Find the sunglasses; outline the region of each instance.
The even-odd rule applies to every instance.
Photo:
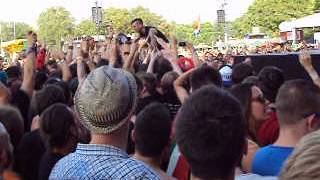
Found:
[[[252,98],[252,101],[255,102],[265,103],[266,101],[265,97],[261,95],[255,98]]]

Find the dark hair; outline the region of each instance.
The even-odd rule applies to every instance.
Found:
[[[217,87],[221,87],[222,85],[222,79],[220,74],[219,71],[218,71],[213,68],[209,66],[203,66],[193,71],[195,72],[192,72],[190,80],[190,84],[193,91],[198,89],[205,85],[213,84],[217,86]]]
[[[10,66],[12,67],[8,67],[6,70],[6,74],[7,73],[9,79],[16,79],[20,78],[22,74],[21,71],[20,67],[16,66]]]
[[[275,102],[276,97],[279,89],[284,82],[285,80],[282,70],[276,67],[272,66],[267,66],[262,69],[258,75],[259,81],[259,86],[262,91],[267,99],[271,102]]]
[[[143,24],[143,20],[140,18],[136,18],[131,21],[131,25],[136,22],[140,22],[138,23]]]
[[[35,79],[35,90],[39,90],[42,89],[43,86],[46,81],[47,81],[48,77],[46,73],[42,71],[38,71],[36,74]]]
[[[57,69],[58,68],[57,63],[55,60],[49,60],[47,63],[47,65],[52,66],[52,68]]]
[[[257,86],[259,85],[259,81],[258,77],[254,76],[249,76],[243,80],[242,83],[245,84],[251,84]]]
[[[252,140],[256,142],[257,142],[257,138],[254,131],[250,129],[250,123],[255,123],[253,122],[249,122],[250,118],[250,115],[252,111],[251,108],[252,90],[253,85],[252,84],[248,84],[244,83],[243,84],[239,84],[234,86],[230,89],[231,94],[236,98],[237,98],[240,103],[246,122],[247,129],[246,127],[247,133],[251,139]]]
[[[158,81],[160,82],[164,74],[173,70],[173,69],[169,61],[169,60],[166,59],[162,57],[161,57],[155,62],[154,67],[154,73],[156,74],[157,80]]]
[[[97,65],[97,68],[102,66],[109,65],[109,61],[106,59],[102,59],[97,63],[96,67]]]
[[[50,84],[59,86],[61,89],[62,90],[63,90],[64,95],[68,103],[69,100],[70,102],[71,94],[68,84],[62,80],[58,78],[50,78],[45,82],[45,86],[46,86]]]
[[[13,107],[9,106],[0,106],[0,122],[4,125],[10,136],[11,141],[14,148],[18,148],[17,147],[23,135],[24,131],[24,124],[23,119],[21,115],[19,110]]]
[[[156,92],[157,83],[155,75],[154,75],[150,73],[147,73],[141,72],[137,74],[137,76],[141,81],[143,85],[147,90],[150,94],[155,94]]]
[[[171,119],[169,110],[163,105],[159,103],[151,103],[142,110],[137,116],[135,123],[135,148],[141,155],[149,157],[159,157],[162,153],[164,149],[169,143],[170,139],[171,127]]]
[[[279,90],[279,92],[276,99],[277,115],[280,124],[294,124],[298,122],[305,117],[314,113],[320,113],[320,89],[314,84],[305,80],[291,80],[284,83]]]
[[[69,67],[72,77],[73,78],[77,77],[77,65],[78,64],[74,63],[69,66]]]
[[[211,85],[210,86],[206,86],[194,92],[184,103],[177,116],[176,123],[176,140],[182,153],[190,164],[192,173],[194,176],[204,179],[224,179],[230,175],[233,172],[236,165],[240,161],[244,151],[245,139],[245,121],[238,101],[228,92],[215,86]]]
[[[41,115],[44,110],[53,104],[57,103],[61,103],[66,104],[67,102],[67,101],[62,89],[59,86],[50,84],[46,86],[35,94],[35,107],[38,115]]]
[[[72,135],[76,135],[72,132],[72,128],[73,128],[77,127],[76,126],[73,114],[72,114],[71,110],[69,110],[67,106],[63,104],[57,103],[58,104],[54,104],[45,110],[42,115],[40,119],[40,129],[42,137],[48,142],[50,147],[62,148],[63,147],[67,145],[69,140]]]
[[[249,76],[253,76],[253,69],[251,65],[244,63],[241,63],[234,65],[231,77],[233,83],[238,84],[242,82],[245,78]]]

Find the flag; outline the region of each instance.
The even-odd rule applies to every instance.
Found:
[[[195,23],[195,29],[193,35],[194,33],[194,36],[198,37],[200,35],[201,29],[200,15],[199,14],[198,18]]]

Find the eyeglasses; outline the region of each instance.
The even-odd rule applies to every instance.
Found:
[[[255,98],[252,98],[252,101],[255,102],[265,103],[266,101],[265,97],[261,95]]]

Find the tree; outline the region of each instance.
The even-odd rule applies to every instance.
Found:
[[[14,39],[14,23],[12,22],[0,22],[1,30],[1,36],[3,41],[15,40]],[[27,31],[32,30],[32,27],[29,25],[25,23],[17,22],[15,22],[15,38],[18,39],[22,39],[26,38],[25,35]]]
[[[239,37],[243,36],[247,33],[251,32],[252,27],[260,27],[262,31],[264,31],[273,36],[278,36],[279,32],[279,28],[278,27],[280,23],[294,18],[299,18],[313,13],[314,9],[314,0],[256,0],[249,8],[247,13],[241,17],[236,20],[233,25],[234,33]]]
[[[79,36],[88,35],[86,36],[96,35],[97,33],[97,31],[95,23],[94,23],[90,20],[84,20],[82,21],[76,26],[74,34],[75,36]]]
[[[107,24],[112,24],[113,26],[117,31],[129,34],[129,33],[133,33],[133,31],[131,27],[131,21],[135,18],[139,18],[143,19],[144,23],[151,26],[159,27],[160,30],[167,29],[168,26],[170,26],[163,18],[163,17],[152,12],[148,9],[141,7],[143,6],[139,6],[137,7],[132,9],[114,8],[109,8],[104,10],[104,18]]]
[[[48,45],[61,47],[61,42],[63,39],[67,39],[71,37],[74,29],[74,19],[71,15],[69,11],[62,7],[52,7],[54,8],[50,8],[45,11],[41,13],[38,19],[39,35],[41,39],[45,41]]]

